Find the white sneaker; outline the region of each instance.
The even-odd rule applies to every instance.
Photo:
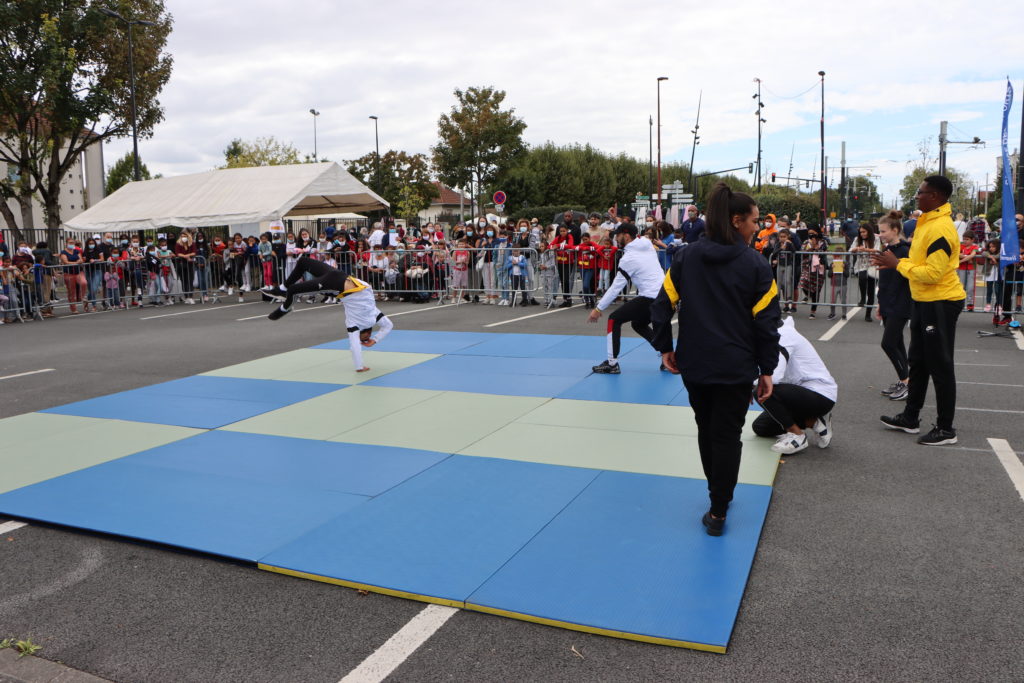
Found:
[[[797,453],[806,449],[809,445],[806,434],[795,434],[787,432],[777,438],[776,443],[771,446],[771,450],[777,453],[788,455]]]
[[[226,292],[227,290],[227,289],[226,285],[222,285],[217,289],[222,292]]]
[[[500,306],[508,306],[509,304],[510,303],[506,300],[500,300],[498,304]]]
[[[244,303],[244,297],[240,294],[238,298],[238,303]]]
[[[250,291],[250,287],[247,285],[243,285],[240,289],[239,291],[242,292],[248,292]]]
[[[228,287],[227,290],[227,295],[230,296],[234,293],[234,291],[233,287]]]
[[[814,423],[813,430],[817,437],[817,446],[823,449],[829,446],[833,435],[832,426],[832,417],[830,412],[823,417],[819,417]]]

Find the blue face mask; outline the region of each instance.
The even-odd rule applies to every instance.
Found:
[[[468,230],[467,233],[467,235],[472,236],[474,234],[473,230]]]
[[[492,237],[494,236],[494,232],[489,230],[486,234],[487,234],[488,237]]]
[[[520,227],[519,232],[521,233],[525,233],[527,232],[527,228],[525,227]]]

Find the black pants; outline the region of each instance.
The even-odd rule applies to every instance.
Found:
[[[757,436],[772,437],[781,435],[794,425],[803,429],[808,419],[823,417],[830,412],[835,404],[832,400],[807,388],[797,385],[781,383],[774,385],[772,395],[760,404],[765,411],[755,419],[752,428]]]
[[[611,336],[611,344],[610,351],[612,358],[618,359],[621,340],[621,328],[624,323],[629,322],[633,330],[650,343],[653,337],[653,329],[651,325],[650,310],[653,298],[638,296],[626,302],[610,314],[608,318],[608,332]]]
[[[707,480],[712,514],[720,517],[726,514],[737,481],[742,448],[741,436],[752,391],[752,384],[728,385],[708,385],[685,383],[698,431],[698,445],[704,473]]]
[[[913,310],[910,324],[911,336],[909,352],[909,393],[904,414],[916,420],[923,406],[930,377],[935,389],[937,414],[936,427],[952,430],[956,403],[956,385],[954,363],[954,349],[956,322],[965,303],[960,301],[913,302]]]
[[[285,283],[287,294],[284,304],[284,308],[291,308],[295,294],[296,295],[325,290],[339,292],[343,290],[347,276],[344,272],[304,255],[299,258]],[[301,279],[307,273],[313,275],[311,279],[305,280]]]
[[[571,303],[572,298],[571,294],[574,284],[574,264],[558,264],[558,272],[564,301]]]
[[[194,263],[190,260],[179,257],[174,263],[177,275],[181,285],[182,293],[185,298],[192,298],[193,294]]]
[[[859,298],[859,306],[867,306],[869,310],[874,304],[876,278],[870,277],[866,270],[858,272]]]
[[[903,381],[909,377],[909,364],[907,351],[904,339],[904,331],[909,318],[893,316],[887,316],[883,318],[884,329],[881,343],[881,347],[891,362],[897,374],[898,380]]]

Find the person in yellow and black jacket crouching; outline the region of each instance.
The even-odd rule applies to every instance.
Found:
[[[664,366],[681,374],[698,429],[698,445],[712,505],[701,520],[710,536],[722,535],[726,514],[736,484],[742,448],[741,437],[755,379],[757,399],[762,402],[772,394],[772,375],[778,362],[780,309],[778,291],[769,263],[749,244],[757,229],[758,207],[749,195],[733,192],[725,183],[718,183],[709,195],[704,237],[676,254],[659,293],[650,308],[655,333],[651,343],[662,354]],[[671,319],[678,308],[679,338],[674,352]]]
[[[872,262],[881,269],[894,268],[909,281],[911,297],[913,301],[910,324],[909,371],[909,389],[905,410],[896,416],[881,416],[881,422],[889,428],[915,434],[919,432],[919,414],[924,404],[929,377],[935,386],[937,417],[935,427],[917,440],[922,445],[941,445],[958,443],[953,423],[956,401],[956,385],[953,355],[957,320],[963,308],[966,295],[957,273],[960,254],[959,236],[951,218],[951,207],[948,200],[953,190],[951,182],[943,175],[925,177],[917,192],[917,202],[922,214],[918,219],[908,257],[899,259],[890,250],[872,254]]]

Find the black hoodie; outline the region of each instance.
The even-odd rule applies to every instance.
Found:
[[[742,243],[727,245],[710,240],[705,236],[685,249],[676,252],[662,288],[650,309],[655,332],[652,344],[661,353],[672,351],[671,321],[678,302],[679,320],[679,336],[676,348],[676,361],[684,381],[695,384],[750,384],[760,375],[771,375],[777,365],[779,337],[778,326],[781,317],[778,292],[769,263],[755,250]]]

